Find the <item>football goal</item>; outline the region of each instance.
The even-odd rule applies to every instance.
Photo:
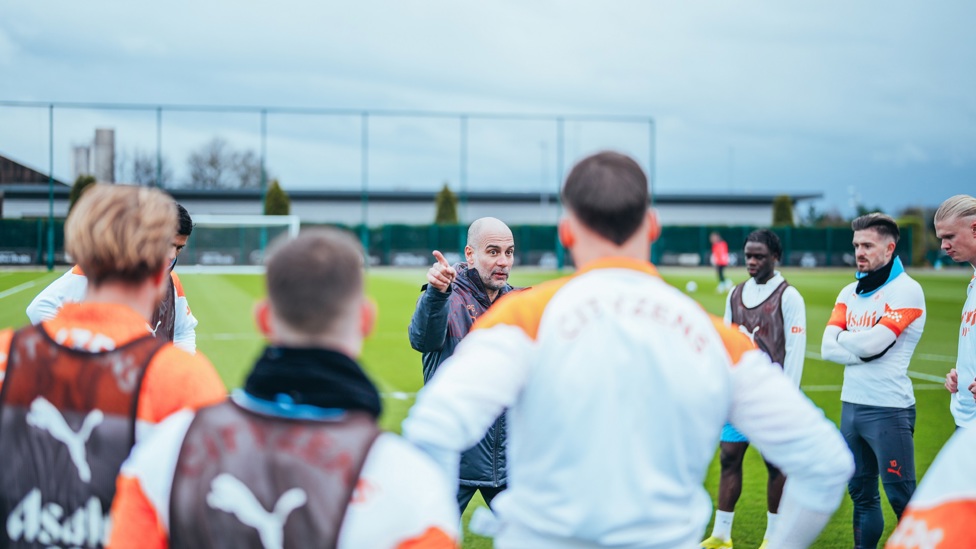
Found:
[[[267,246],[276,238],[284,234],[296,236],[300,228],[299,216],[293,215],[275,216],[271,215],[193,215],[194,226],[193,232],[179,258],[180,269],[195,268],[207,271],[258,271],[263,269],[264,253]]]

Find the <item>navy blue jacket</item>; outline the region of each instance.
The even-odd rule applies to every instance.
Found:
[[[460,340],[468,334],[474,321],[490,307],[491,303],[478,273],[475,269],[469,269],[465,262],[454,264],[457,275],[447,292],[443,293],[428,285],[424,285],[408,330],[411,346],[422,354],[424,384],[432,378],[440,364],[452,355]],[[498,418],[479,443],[462,454],[460,466],[460,484],[466,486],[500,487],[506,485],[507,477],[505,462],[505,421],[504,414]],[[511,286],[507,285],[500,292],[498,297],[512,290]]]

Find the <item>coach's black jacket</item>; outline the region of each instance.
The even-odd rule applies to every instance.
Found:
[[[457,275],[448,292],[443,293],[428,285],[424,285],[408,330],[411,346],[422,353],[424,383],[431,379],[439,366],[451,355],[462,338],[467,335],[474,321],[489,308],[491,304],[478,272],[463,262],[454,265]],[[476,445],[462,454],[460,465],[460,484],[466,486],[502,487],[508,482],[505,461],[505,421],[504,414],[498,418],[482,440]],[[500,292],[498,297],[512,290],[511,286],[507,285]]]

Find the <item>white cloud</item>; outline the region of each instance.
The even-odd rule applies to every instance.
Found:
[[[917,145],[912,143],[904,143],[894,149],[877,151],[872,157],[875,162],[897,166],[904,166],[910,164],[924,164],[930,160],[930,156],[927,152]]]
[[[10,65],[17,51],[17,46],[8,34],[4,30],[3,28],[0,28],[0,65]]]

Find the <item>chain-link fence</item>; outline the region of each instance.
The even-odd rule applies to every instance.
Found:
[[[365,233],[360,226],[344,227],[357,235],[367,234],[371,265],[422,266],[432,262],[431,250],[440,250],[451,259],[458,260],[463,256],[467,227],[463,225],[390,225],[371,227]],[[263,245],[287,229],[280,227],[200,227],[195,230],[181,256],[181,264],[222,265],[251,265],[261,263]],[[709,234],[717,231],[728,243],[731,254],[738,264],[743,264],[741,251],[746,237],[755,227],[672,226],[663,228],[660,238],[652,247],[652,260],[655,264],[694,266],[709,264],[710,249]],[[836,267],[853,265],[852,232],[849,228],[775,228],[783,244],[782,265],[809,267]],[[43,265],[47,262],[46,249],[47,220],[0,219],[0,264]],[[560,252],[555,225],[517,225],[512,227],[516,245],[517,264],[556,268]],[[911,227],[904,227],[896,251],[906,265],[913,264],[913,232]],[[55,220],[55,263],[64,263],[63,221]],[[566,253],[566,263],[572,265],[571,255]]]

